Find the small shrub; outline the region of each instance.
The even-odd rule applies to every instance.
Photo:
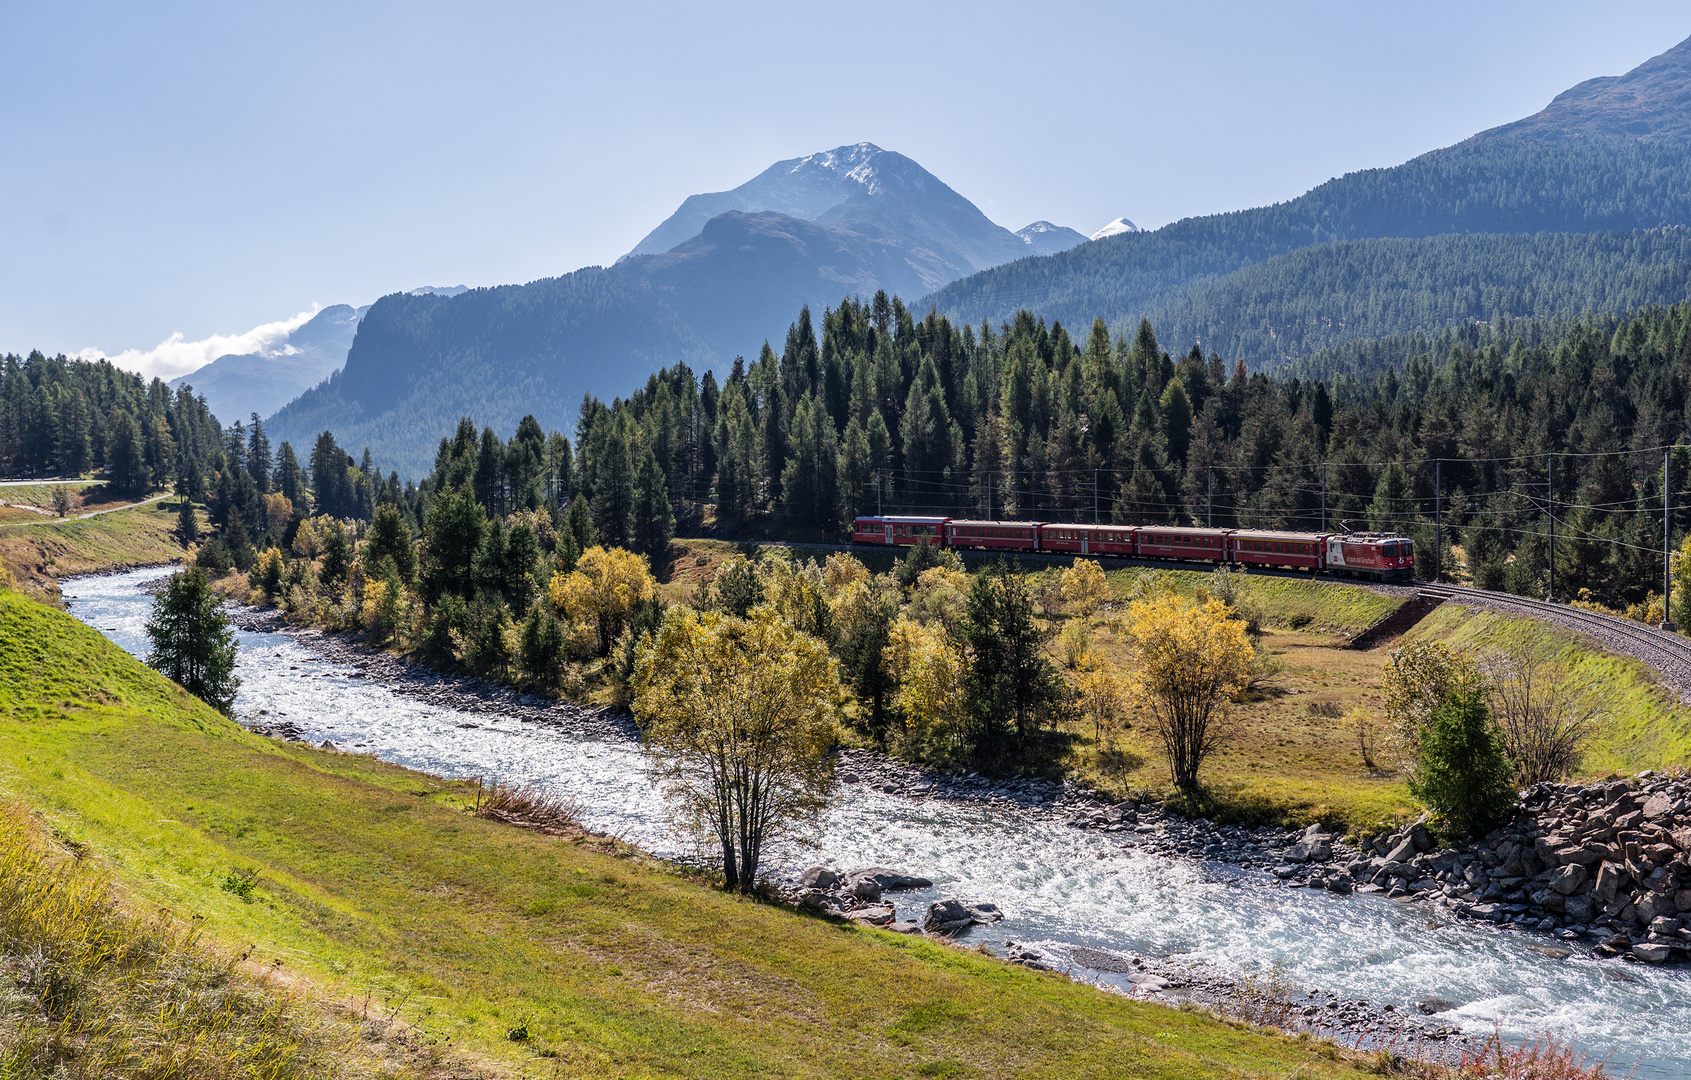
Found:
[[[1073,620],[1065,625],[1059,637],[1059,643],[1066,666],[1071,670],[1077,669],[1092,651],[1093,641],[1091,632],[1083,621]]]
[[[1460,838],[1484,833],[1506,817],[1515,806],[1514,767],[1506,755],[1504,739],[1482,693],[1463,690],[1435,709],[1427,720],[1421,735],[1421,752],[1409,779],[1410,792],[1437,813],[1448,832]]]
[[[238,897],[246,903],[252,903],[258,876],[257,869],[237,870],[232,869],[221,882],[220,888]]]

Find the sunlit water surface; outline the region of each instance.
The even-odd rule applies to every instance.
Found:
[[[1546,938],[1436,920],[1428,910],[1376,897],[1337,897],[1315,890],[1265,888],[1267,879],[1226,865],[1148,857],[1121,850],[1119,836],[1080,830],[1030,813],[881,793],[861,785],[845,785],[814,850],[785,854],[791,865],[888,866],[934,879],[934,888],[896,895],[900,918],[919,918],[930,900],[948,897],[996,903],[1007,915],[1002,923],[973,930],[970,940],[994,946],[1011,939],[1056,951],[1079,945],[1205,961],[1228,973],[1280,968],[1292,986],[1400,1006],[1428,996],[1462,1003],[1442,1018],[1475,1033],[1574,1035],[1588,1052],[1646,1076],[1691,1077],[1691,973],[1611,961],[1546,956]],[[325,660],[283,632],[238,631],[241,718],[293,722],[310,738],[446,777],[489,777],[546,785],[580,802],[586,824],[668,856],[688,853],[664,825],[662,800],[642,772],[640,755],[631,741],[578,735],[484,712],[465,712],[420,701]],[[136,656],[147,652],[144,623],[152,601],[142,588],[162,571],[150,569],[62,582],[72,613]],[[1084,972],[1094,982],[1124,983],[1123,976]]]

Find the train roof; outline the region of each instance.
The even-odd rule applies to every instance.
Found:
[[[1253,539],[1264,539],[1298,541],[1317,541],[1333,534],[1323,533],[1309,533],[1273,530],[1233,530],[1232,534],[1237,537],[1241,537]]]
[[[860,522],[882,522],[900,524],[942,524],[953,519],[945,517],[923,516],[875,516],[861,515],[853,520]]]
[[[1035,521],[995,519],[949,519],[951,524],[955,526],[986,527],[1035,527],[1046,523]]]

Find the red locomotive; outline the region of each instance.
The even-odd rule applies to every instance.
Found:
[[[1285,568],[1382,581],[1406,581],[1414,578],[1413,542],[1401,535],[1381,533],[1304,533],[1268,530],[1218,529],[1149,525],[1142,526],[1096,525],[1049,522],[975,520],[913,516],[862,516],[855,519],[851,541],[862,544],[914,545],[924,536],[937,545],[960,549],[1074,553],[1178,562]]]

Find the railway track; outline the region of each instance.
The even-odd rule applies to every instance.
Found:
[[[1691,702],[1691,641],[1679,635],[1620,617],[1601,614],[1561,604],[1468,587],[1435,583],[1423,583],[1418,586],[1419,593],[1526,615],[1586,633],[1611,650],[1640,660],[1655,668],[1668,678],[1682,700]]]
[[[1527,616],[1586,633],[1608,650],[1640,660],[1660,672],[1683,703],[1691,704],[1691,639],[1629,620],[1555,603],[1469,587],[1428,582],[1382,583],[1344,579],[1301,571],[1252,567],[1247,572],[1252,576],[1293,578],[1319,584],[1352,586],[1409,598],[1419,594],[1480,605],[1499,611]],[[1207,564],[1092,555],[1108,569],[1137,567],[1154,568],[1207,569]],[[863,552],[863,545],[796,542],[756,541],[771,546],[784,546],[798,549]],[[1016,552],[1012,556],[1022,561],[1066,564],[1076,557],[1071,553]],[[969,556],[990,556],[993,552],[968,552]]]

